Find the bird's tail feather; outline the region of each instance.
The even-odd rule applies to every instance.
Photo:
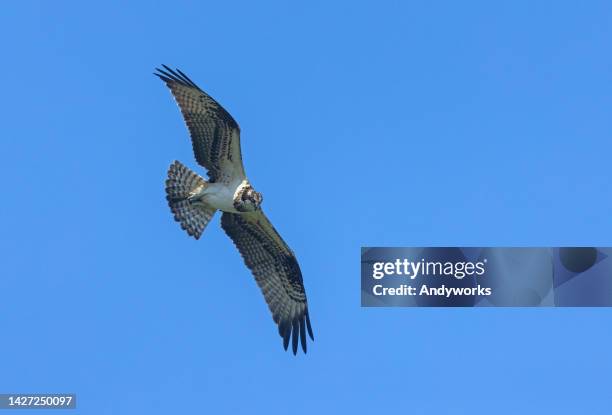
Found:
[[[198,240],[212,218],[216,210],[201,201],[190,200],[190,197],[198,193],[208,185],[207,181],[186,167],[178,161],[174,161],[170,166],[168,172],[168,177],[165,183],[166,197],[170,208],[176,221],[180,222],[182,228],[191,236]]]

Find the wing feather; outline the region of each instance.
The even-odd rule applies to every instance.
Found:
[[[260,209],[259,211],[240,214],[224,212],[222,218],[221,223],[224,230],[233,241],[254,277],[264,296],[283,341],[283,345],[286,351],[291,340],[292,350],[295,355],[300,342],[303,352],[307,351],[306,328],[310,337],[314,340],[308,312],[307,301],[300,268],[293,253]]]
[[[179,70],[175,71],[163,64],[163,69],[156,68],[156,75],[166,83],[178,104],[191,136],[194,154],[197,162],[208,170],[208,174],[211,182],[224,182],[229,183],[235,180],[242,181],[245,177],[240,146],[240,130],[238,124],[228,112],[211,97],[197,86],[189,77]]]

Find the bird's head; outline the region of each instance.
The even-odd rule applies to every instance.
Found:
[[[263,201],[263,196],[258,192],[254,190],[252,186],[246,185],[238,192],[234,200],[234,207],[240,212],[250,212],[255,211],[259,209]]]

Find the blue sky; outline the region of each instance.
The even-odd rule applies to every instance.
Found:
[[[360,309],[359,246],[543,246],[612,244],[612,189],[609,164],[612,127],[612,7],[609,2],[300,2],[190,2],[153,4],[146,2],[16,2],[4,5],[0,21],[3,60],[2,129],[0,145],[3,197],[0,206],[0,328],[0,392],[76,392],[82,414],[255,413],[407,413],[422,414],[609,413],[612,333],[610,309]],[[167,89],[151,72],[161,63],[180,68],[229,110],[241,125],[245,166],[253,183],[264,195],[267,214],[297,254],[304,274],[316,339],[307,356],[286,354],[258,288],[216,220],[198,242],[188,237],[172,219],[164,198],[163,183],[168,165],[176,159],[196,168],[183,120]]]

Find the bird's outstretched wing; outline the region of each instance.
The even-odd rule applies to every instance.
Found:
[[[240,214],[223,213],[221,223],[224,230],[233,241],[243,258],[247,266],[252,272],[263,294],[283,339],[284,347],[286,350],[292,338],[292,350],[296,355],[299,341],[304,352],[307,350],[306,335],[306,330],[313,341],[314,339],[308,312],[307,301],[300,268],[293,253],[269,221],[262,211],[258,211]]]
[[[238,124],[226,110],[211,97],[203,91],[180,70],[175,71],[163,64],[163,69],[155,68],[158,72],[154,74],[164,81],[171,91],[179,106],[190,133],[195,157],[198,163],[207,169],[211,182],[222,182],[229,183],[235,180],[242,181],[245,177],[240,146],[240,130]]]

